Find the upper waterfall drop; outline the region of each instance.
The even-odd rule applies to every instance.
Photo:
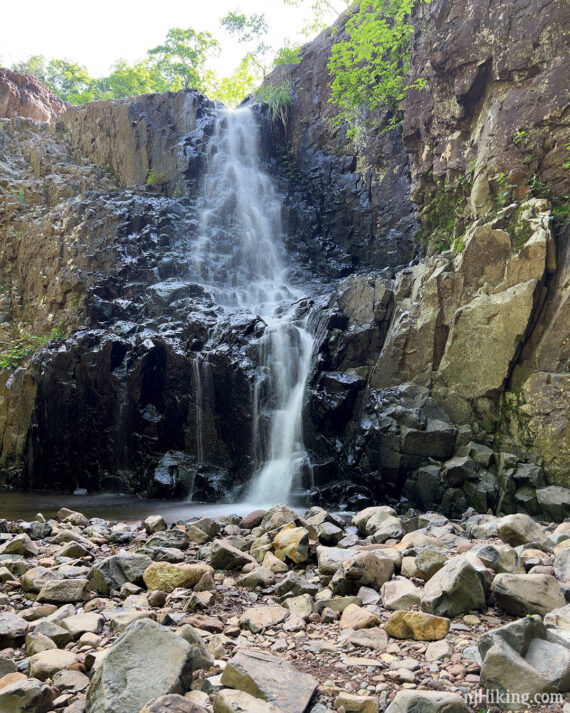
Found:
[[[294,304],[304,296],[303,291],[289,282],[281,216],[283,205],[273,180],[261,167],[259,151],[259,129],[253,112],[248,106],[237,109],[220,111],[208,146],[207,165],[202,184],[198,235],[192,247],[191,267],[198,282],[203,285],[215,302],[230,311],[242,310],[259,315],[266,326],[258,345],[256,377],[251,396],[252,430],[252,455],[255,466],[246,498],[251,503],[270,504],[289,501],[296,478],[310,464],[302,439],[302,419],[303,397],[311,366],[314,341],[306,326],[306,319],[299,317]],[[201,423],[197,417],[197,438],[203,455]]]

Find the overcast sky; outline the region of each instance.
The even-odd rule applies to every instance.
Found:
[[[0,0],[0,65],[9,66],[34,54],[43,54],[47,59],[64,58],[85,65],[92,76],[102,76],[107,74],[112,63],[121,57],[131,63],[143,58],[147,50],[161,43],[171,27],[192,28],[212,33],[224,46],[222,56],[211,63],[220,74],[227,74],[236,66],[245,49],[231,40],[219,25],[219,21],[228,11],[238,9],[246,14],[264,12],[271,29],[269,43],[277,48],[283,46],[287,40],[303,42],[307,40],[299,34],[309,13],[311,0],[306,0],[304,9],[288,7],[280,0],[98,0],[92,4],[78,0],[29,0],[19,3],[8,0]]]

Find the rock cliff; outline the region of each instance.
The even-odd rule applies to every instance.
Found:
[[[331,44],[343,38],[344,18],[300,51],[304,61],[287,71],[293,99],[288,125],[270,121],[266,106],[254,107],[262,130],[262,157],[281,194],[291,271],[311,279],[311,296],[296,307],[317,336],[317,352],[304,408],[304,432],[313,465],[297,485],[311,498],[357,505],[383,498],[459,515],[468,507],[537,514],[546,506],[549,485],[570,485],[568,340],[570,267],[567,218],[568,106],[564,83],[569,61],[564,46],[569,21],[567,2],[435,0],[416,13],[411,73],[426,78],[426,89],[410,92],[403,106],[403,127],[387,132],[365,129],[355,141],[346,138],[346,127],[332,128],[327,63]],[[159,495],[178,495],[192,490],[199,499],[235,498],[252,470],[252,388],[264,325],[254,313],[223,321],[192,274],[187,238],[197,231],[197,193],[214,124],[215,104],[191,90],[66,108],[34,95],[20,118],[0,119],[0,305],[4,368],[1,373],[0,428],[2,482],[39,487],[111,487]]]

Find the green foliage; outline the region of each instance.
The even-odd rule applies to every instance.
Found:
[[[310,7],[311,13],[310,19],[306,21],[302,31],[306,35],[311,35],[324,29],[352,4],[352,0],[335,0],[335,3],[328,0],[312,0]],[[307,4],[306,0],[283,0],[284,4],[300,8]]]
[[[515,133],[513,140],[513,143],[516,145],[520,143],[524,140],[527,135],[527,131],[520,129],[518,129]]]
[[[172,28],[168,32],[164,43],[147,51],[152,71],[157,72],[164,82],[164,91],[177,91],[184,88],[194,88],[199,89],[203,88],[204,68],[208,55],[219,50],[219,45],[209,32],[197,32],[191,28],[184,29],[178,28]]]
[[[60,328],[53,328],[48,336],[35,336],[23,331],[19,332],[11,342],[5,343],[0,351],[0,370],[7,369],[17,368],[23,360],[37,348],[47,345],[51,341],[55,341],[64,338],[64,331]]]
[[[155,187],[159,187],[165,184],[167,181],[164,173],[157,173],[155,169],[151,168],[149,171],[146,182],[147,186]]]
[[[297,65],[301,63],[302,59],[300,55],[300,46],[285,46],[278,50],[274,60],[274,65],[276,66]]]
[[[408,78],[411,59],[411,36],[414,30],[411,20],[412,10],[420,0],[360,0],[358,7],[345,26],[350,39],[333,44],[329,64],[329,69],[333,78],[330,99],[341,110],[335,123],[362,121],[366,122],[370,112],[375,111],[389,112],[391,116],[388,129],[400,123],[401,117],[398,106],[410,88],[424,88],[425,82],[421,78],[410,84]],[[422,0],[428,3],[432,0]]]
[[[254,63],[251,55],[248,54],[243,57],[238,66],[230,75],[219,80],[214,75],[210,75],[207,89],[207,93],[209,97],[220,101],[229,107],[237,106],[247,95],[252,93],[261,80],[261,74],[258,68]]]
[[[427,205],[422,216],[422,226],[415,237],[417,242],[427,242],[435,251],[440,252],[453,248],[457,254],[465,248],[462,235],[463,227],[463,222],[459,214],[464,206],[466,198],[462,193],[446,190],[444,186],[438,186],[435,195]]]
[[[503,172],[501,172],[496,179],[499,189],[496,198],[497,206],[500,208],[505,207],[515,202],[515,190],[517,186],[509,182],[508,176]]]
[[[278,117],[281,121],[286,131],[289,111],[292,101],[292,88],[290,82],[285,80],[275,85],[269,84],[259,89],[255,93],[255,97],[257,101],[262,101],[268,104],[271,117],[275,121]]]
[[[237,11],[230,11],[220,22],[221,26],[231,35],[235,36],[238,42],[250,42],[257,39],[268,32],[269,28],[266,22],[264,14],[254,14],[247,16]]]

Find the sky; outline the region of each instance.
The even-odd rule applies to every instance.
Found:
[[[264,12],[270,28],[268,43],[277,49],[285,44],[285,40],[304,42],[308,39],[300,35],[305,19],[309,17],[311,0],[306,0],[303,8],[289,7],[281,0],[99,0],[95,3],[87,3],[81,0],[29,0],[18,4],[10,0],[0,0],[0,66],[9,66],[14,62],[25,60],[31,55],[42,54],[48,59],[64,58],[86,66],[90,75],[95,77],[107,75],[114,61],[120,58],[132,63],[144,58],[146,50],[162,43],[169,28],[177,27],[208,31],[216,37],[224,47],[221,56],[212,60],[211,65],[221,75],[227,75],[239,62],[246,50],[231,39],[219,25],[219,21],[228,11],[235,10],[248,14]]]

